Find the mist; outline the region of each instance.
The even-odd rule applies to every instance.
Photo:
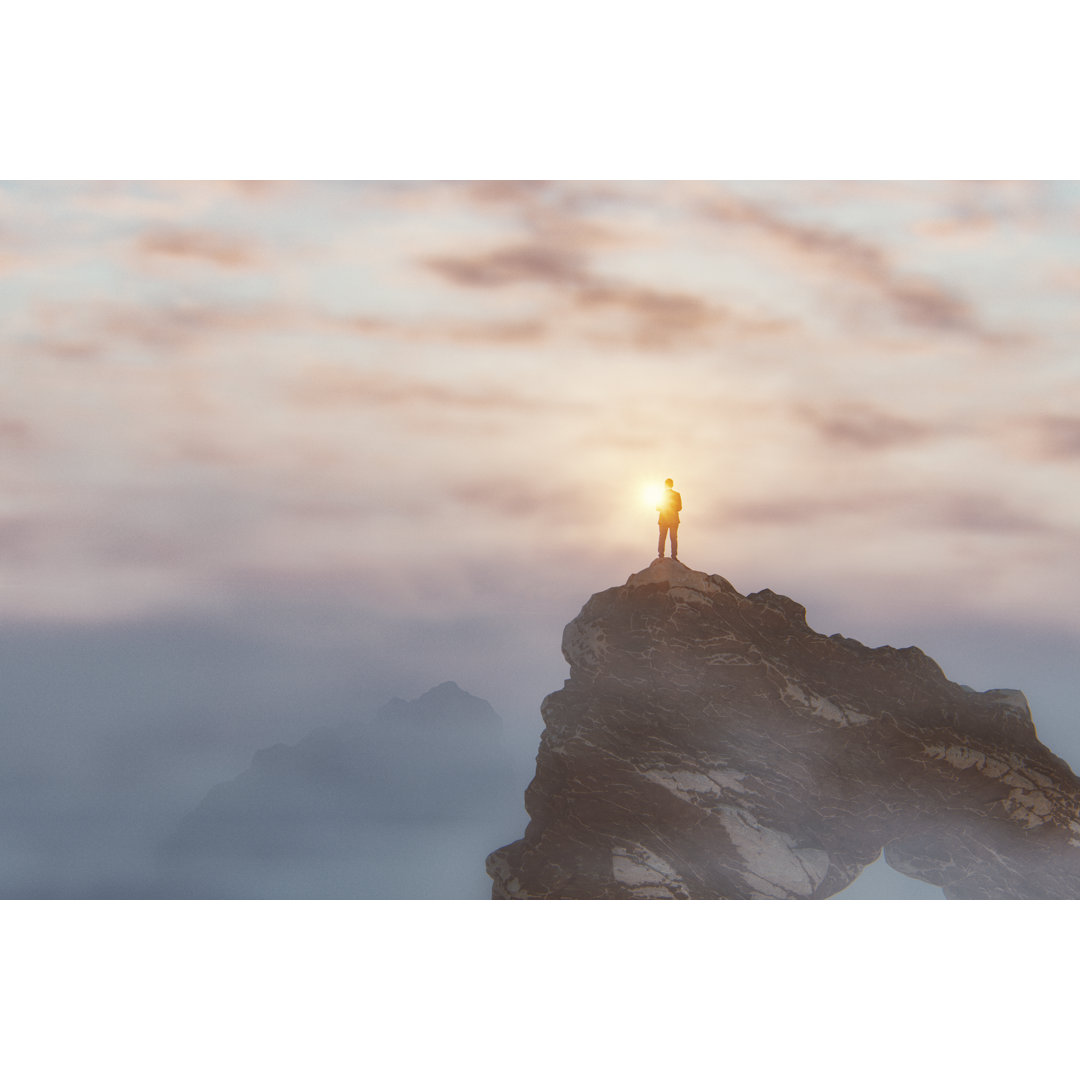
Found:
[[[451,817],[446,826],[384,823],[350,865],[296,857],[291,886],[282,866],[268,874],[258,864],[227,874],[227,885],[198,882],[163,873],[156,851],[213,788],[243,774],[259,751],[365,721],[392,697],[419,695],[449,675],[438,658],[440,640],[449,660],[464,642],[482,648],[485,633],[461,634],[460,628],[415,635],[428,642],[426,654],[399,648],[404,628],[398,627],[380,653],[359,655],[347,636],[334,648],[289,639],[287,619],[277,623],[273,634],[259,633],[241,622],[206,625],[187,618],[122,626],[6,629],[0,637],[0,674],[5,720],[0,737],[4,827],[0,844],[0,894],[6,898],[146,898],[220,894],[224,888],[244,897],[266,894],[262,881],[276,881],[274,896],[313,896],[331,889],[335,895],[429,896],[448,873],[431,874],[432,859],[461,868],[452,895],[484,896],[483,856],[522,828],[520,820],[490,822],[491,846],[470,847]],[[527,685],[505,699],[498,743],[512,777],[519,808],[540,727],[538,703],[529,708]],[[428,748],[415,745],[416,760],[428,759]],[[501,695],[481,686],[495,700]]]

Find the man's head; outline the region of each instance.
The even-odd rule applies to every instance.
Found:
[[[668,488],[673,488],[673,479],[669,478],[664,481],[665,486]]]

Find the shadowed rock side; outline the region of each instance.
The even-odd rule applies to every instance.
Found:
[[[523,838],[492,853],[487,862],[495,899],[820,899],[840,891],[881,854],[898,871],[942,887],[947,898],[1080,898],[1080,782],[1067,765],[1038,741],[1024,695],[1014,689],[979,692],[947,680],[938,666],[917,648],[870,648],[838,634],[828,638],[808,628],[802,606],[768,589],[743,597],[723,577],[696,572],[672,560],[657,560],[622,586],[594,595],[564,632],[563,648],[572,676],[543,702],[544,731],[525,805],[531,819]]]

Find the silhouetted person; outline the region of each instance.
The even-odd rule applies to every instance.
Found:
[[[659,512],[659,536],[658,553],[660,558],[664,557],[667,538],[670,532],[671,558],[677,559],[677,538],[679,522],[679,512],[682,508],[682,502],[680,494],[673,489],[673,480],[669,478],[665,480],[665,489],[657,506]]]

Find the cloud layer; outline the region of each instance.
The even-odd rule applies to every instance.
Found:
[[[754,531],[809,528],[814,576],[850,574],[852,536],[859,537],[859,572],[936,574],[945,593],[954,588],[959,546],[977,561],[1000,558],[999,543],[1033,565],[1037,584],[1069,577],[1063,558],[1080,520],[1060,498],[1080,457],[1080,383],[1068,358],[1074,329],[1077,190],[1059,185],[584,183],[483,182],[438,184],[245,184],[7,185],[9,220],[0,239],[6,286],[0,305],[9,364],[0,427],[4,456],[0,539],[19,571],[3,599],[7,616],[89,619],[219,604],[250,580],[364,580],[371,604],[394,603],[386,583],[418,572],[450,605],[476,602],[441,584],[461,577],[480,546],[512,577],[562,553],[601,552],[614,563],[650,551],[652,522],[636,491],[645,480],[674,474],[688,504],[683,550],[706,565],[767,579],[781,551]],[[1061,617],[1078,598],[1059,586]]]

